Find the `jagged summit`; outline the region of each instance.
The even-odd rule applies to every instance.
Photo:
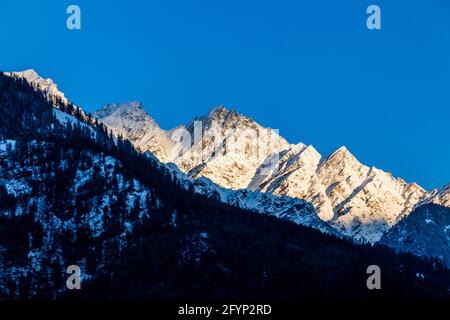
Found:
[[[336,151],[331,154],[331,156],[337,154],[350,154],[350,152],[347,148],[346,146],[343,146],[339,147]]]
[[[93,113],[93,116],[115,129],[119,129],[118,126],[125,130],[132,130],[139,129],[137,130],[147,129],[154,130],[154,128],[158,126],[154,120],[150,117],[144,109],[142,103],[137,101],[131,101],[133,102],[115,103],[108,104],[102,107],[97,111]]]
[[[49,99],[55,98],[59,98],[63,102],[67,103],[68,101],[63,93],[59,90],[57,85],[53,81],[52,79],[48,78],[44,78],[39,75],[34,69],[30,69],[19,72],[10,72],[5,74],[9,76],[15,76],[26,79],[27,81],[38,89],[42,91]]]
[[[220,116],[226,114],[230,112],[224,105],[220,105],[213,108],[208,112],[208,116],[211,117],[215,117]]]
[[[435,189],[426,194],[416,206],[417,207],[428,204],[432,203],[450,208],[450,184],[449,184],[445,186],[444,187]],[[449,229],[450,231],[450,226]]]
[[[149,117],[145,111],[141,102],[137,101],[129,101],[131,102],[119,103],[115,103],[107,104],[94,113],[95,116],[99,118],[105,118],[110,116],[114,114],[123,115],[128,115]]]
[[[191,135],[200,133],[202,137],[192,140],[187,149],[174,142],[164,143],[154,134],[150,140],[145,138],[146,144],[142,143],[143,138],[137,139],[133,135],[131,139],[137,146],[152,150],[162,162],[174,162],[181,170],[192,178],[205,177],[224,188],[233,189],[246,189],[271,193],[275,195],[306,199],[314,205],[321,219],[327,221],[344,234],[360,240],[375,242],[381,238],[382,234],[401,219],[409,214],[416,203],[426,192],[416,184],[409,184],[379,169],[363,165],[344,145],[325,158],[312,146],[307,146],[302,143],[290,144],[273,130],[260,125],[252,119],[219,105],[205,115],[197,118],[186,125],[179,126],[176,130],[187,130]],[[201,130],[194,131],[194,122],[201,122]],[[99,119],[111,126],[120,127],[104,119]],[[257,152],[251,147],[256,140],[258,144]],[[164,131],[163,136],[168,137],[174,131]],[[137,122],[134,127],[139,127]]]
[[[219,105],[219,106],[212,108],[207,114],[197,118],[186,125],[187,128],[192,128],[194,124],[194,121],[201,122],[203,129],[208,129],[215,126],[220,125],[223,129],[228,130],[233,129],[237,127],[255,127],[256,123],[254,120],[243,115],[232,109],[227,109],[224,105]]]
[[[116,134],[128,139],[137,147],[143,151],[150,151],[159,156],[164,161],[168,161],[168,156],[167,152],[169,148],[168,146],[169,142],[164,131],[158,125],[148,114],[144,109],[143,104],[138,101],[133,101],[129,102],[108,104],[102,107],[97,111],[93,113],[93,116],[103,123]]]
[[[327,161],[355,161],[359,162],[356,158],[345,146],[342,146],[328,156],[326,160]]]
[[[26,69],[28,70],[13,72],[8,72],[5,74],[10,75],[14,75],[18,77],[25,78],[30,82],[31,82],[34,80],[42,79],[45,80],[54,82],[50,79],[51,78],[45,79],[39,76],[39,74],[33,69]]]
[[[12,72],[15,73],[13,74],[20,75],[29,79],[34,79],[41,78],[38,74],[34,69],[29,69],[19,72]],[[47,80],[52,80],[50,79],[49,79]]]
[[[110,104],[103,106],[93,115],[116,134],[128,139],[138,148],[144,151],[150,151],[164,163],[173,162],[183,172],[192,178],[207,178],[224,188],[233,189],[245,189],[271,193],[275,195],[305,199],[314,205],[321,219],[327,221],[341,232],[354,238],[374,242],[378,241],[383,233],[408,215],[414,207],[431,202],[450,206],[448,186],[428,193],[415,183],[409,183],[377,168],[365,166],[344,146],[338,149],[327,157],[323,157],[313,146],[308,146],[302,143],[290,144],[274,130],[262,126],[252,119],[220,105],[214,108],[204,115],[184,125],[168,131],[161,129],[153,118],[149,116],[140,102],[132,102]],[[16,74],[27,79],[48,95],[59,94],[64,97],[52,80],[39,77],[33,69]],[[171,139],[177,130],[187,130],[193,139],[181,147],[181,143]],[[194,121],[201,121],[200,137],[194,138]],[[257,149],[252,148],[254,141],[258,142]]]

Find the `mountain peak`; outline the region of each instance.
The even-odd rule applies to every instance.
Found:
[[[149,117],[145,111],[141,102],[137,101],[128,101],[130,102],[118,103],[113,103],[107,104],[102,107],[94,113],[94,116],[100,119],[103,119],[117,113],[118,116],[132,115],[139,116],[144,116]]]
[[[337,149],[334,153],[335,154],[346,154],[350,153],[346,146],[341,146],[341,147]]]
[[[351,152],[344,146],[342,146],[339,148],[330,155],[329,155],[327,160],[332,160],[332,159],[340,161],[344,160],[348,160],[357,161],[357,160]]]
[[[432,203],[437,204],[443,206],[450,207],[450,184],[448,184],[441,188],[438,188],[433,190],[426,194],[416,206],[417,207],[427,204]]]
[[[210,110],[206,117],[207,119],[211,119],[224,120],[228,115],[233,114],[237,116],[238,114],[236,111],[227,109],[225,106],[221,105],[219,105]]]
[[[39,77],[41,78],[37,72],[33,69],[29,69],[25,70],[21,72],[13,72],[18,75],[19,75],[19,74],[25,77],[35,77],[33,78]]]
[[[8,76],[14,76],[25,79],[31,84],[35,87],[41,91],[49,98],[57,97],[63,101],[67,103],[68,102],[65,97],[64,93],[59,90],[57,85],[54,83],[52,79],[48,78],[44,78],[39,75],[34,69],[28,69],[23,71],[17,72],[10,72],[4,73]]]
[[[55,86],[56,87],[52,79],[48,78],[41,77],[34,69],[27,69],[27,70],[15,72],[5,73],[8,75],[13,75],[28,80],[30,83],[35,84],[43,83]]]
[[[221,113],[228,113],[229,111],[224,105],[220,105],[218,106],[217,106],[211,109],[209,113],[211,115]]]

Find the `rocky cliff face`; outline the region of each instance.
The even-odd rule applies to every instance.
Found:
[[[332,226],[341,233],[360,241],[378,242],[385,232],[407,217],[413,209],[431,203],[450,206],[450,186],[428,192],[415,183],[408,183],[377,168],[365,166],[345,147],[340,148],[327,157],[323,157],[313,146],[308,146],[302,143],[290,144],[273,129],[263,127],[250,118],[222,106],[214,108],[207,114],[172,130],[163,130],[145,111],[141,103],[137,102],[120,104],[108,104],[93,114],[117,135],[129,140],[142,151],[150,151],[163,163],[174,163],[182,173],[193,179],[206,178],[211,182],[225,189],[254,191],[272,194],[276,196],[284,196],[292,201],[296,198],[304,199],[312,204],[321,220]],[[40,78],[33,70],[13,74],[24,77],[45,93],[66,99],[50,79]],[[260,203],[259,211],[275,211]],[[237,200],[244,207],[248,206]]]
[[[425,194],[415,206],[416,207],[432,203],[446,207],[450,207],[450,184],[449,184],[445,186],[444,187],[435,189]]]
[[[385,231],[410,212],[417,201],[426,192],[416,184],[408,184],[400,179],[396,179],[390,174],[376,168],[370,168],[360,163],[344,146],[323,160],[316,150],[310,146],[283,159],[278,172],[262,182],[258,189],[276,194],[303,198],[311,202],[316,208],[321,218],[329,222],[345,234],[359,240],[377,241]]]
[[[223,188],[232,189],[245,189],[271,193],[275,195],[305,199],[313,204],[322,220],[327,221],[341,232],[358,240],[376,242],[381,238],[382,234],[402,218],[410,213],[414,206],[426,192],[415,183],[408,183],[379,169],[361,164],[350,151],[343,147],[324,159],[313,146],[307,146],[301,143],[294,145],[289,143],[274,130],[262,127],[253,120],[223,107],[217,107],[204,116],[163,134],[170,139],[171,143],[160,144],[160,138],[140,138],[123,131],[120,123],[124,120],[111,121],[100,113],[96,114],[100,120],[116,131],[133,141],[136,146],[152,151],[163,162],[174,162],[184,173],[193,178],[206,177]],[[130,121],[129,126],[135,128],[142,128],[141,124]],[[154,125],[148,127],[147,132],[154,132]],[[154,136],[153,133],[142,133],[141,136]],[[129,112],[133,113],[133,108],[129,108]],[[126,115],[126,119],[134,118]]]
[[[63,92],[60,91],[57,86],[52,79],[48,78],[43,78],[38,75],[36,71],[32,69],[29,69],[24,71],[19,72],[15,72],[5,73],[7,75],[25,79],[37,89],[44,93],[50,100],[57,98],[66,103],[68,102]]]
[[[145,151],[150,151],[157,155],[161,160],[165,162],[169,160],[168,156],[169,144],[170,142],[165,133],[149,115],[144,110],[141,102],[130,102],[119,104],[110,104],[106,105],[92,115],[100,120],[109,128],[113,130],[115,134],[131,141],[138,149]]]

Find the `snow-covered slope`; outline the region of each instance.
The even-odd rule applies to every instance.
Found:
[[[394,248],[400,251],[407,251],[419,256],[427,256],[436,257],[444,262],[450,269],[450,184],[440,188],[435,189],[423,195],[420,199],[414,206],[414,211],[385,233],[380,241],[381,243]]]
[[[48,100],[52,102],[53,106],[55,109],[54,111],[55,115],[61,123],[65,123],[70,122],[73,124],[82,124],[74,120],[77,120],[71,115],[66,112],[68,112],[67,107],[70,103],[63,92],[59,90],[58,86],[54,83],[52,79],[48,78],[41,77],[34,69],[29,69],[24,71],[18,72],[6,72],[5,75],[11,77],[15,77],[22,78],[26,80],[32,85],[34,89],[42,92]],[[72,111],[78,113],[80,117],[89,122],[92,120],[86,113],[85,111],[78,107],[72,104]],[[63,110],[57,110],[59,109],[65,109]]]
[[[377,242],[384,233],[410,213],[414,207],[431,202],[449,206],[449,187],[428,193],[415,183],[408,183],[379,169],[362,165],[350,151],[343,146],[327,157],[323,157],[313,146],[308,146],[302,143],[290,144],[274,130],[261,126],[253,120],[232,110],[228,110],[222,106],[212,109],[209,113],[175,129],[164,131],[146,112],[140,102],[131,102],[120,104],[108,104],[93,114],[117,135],[128,139],[138,148],[143,151],[150,151],[164,163],[174,163],[184,173],[191,178],[205,178],[224,189],[256,191],[287,197],[292,202],[294,198],[305,199],[314,206],[320,218],[344,234],[358,240]],[[52,80],[39,77],[33,70],[28,70],[15,75],[24,77],[48,95],[56,95],[65,99]],[[261,207],[267,211],[272,211],[261,203]]]
[[[238,190],[226,189],[221,187],[205,177],[195,178],[191,178],[186,175],[174,164],[163,164],[149,151],[148,155],[154,162],[157,166],[165,166],[169,171],[172,177],[174,177],[184,189],[193,191],[197,193],[233,206],[249,210],[257,213],[271,215],[281,219],[289,220],[301,225],[311,227],[325,233],[340,237],[339,232],[320,219],[312,205],[303,199],[293,198],[285,196],[276,196],[269,193],[256,192],[243,189]]]
[[[179,139],[185,133],[193,133],[199,129],[194,121],[185,126],[181,126],[171,131],[164,131],[157,124],[144,110],[141,102],[128,102],[120,104],[108,104],[93,114],[117,136],[121,136],[131,141],[136,148],[145,151],[150,151],[149,155],[157,155],[157,161],[161,161],[167,164],[171,161],[175,162],[186,170],[194,168],[199,171],[196,177],[206,176],[199,169],[198,164],[205,159],[216,165],[216,169],[223,173],[222,180],[226,175],[221,164],[216,162],[215,157],[210,155],[218,145],[212,143],[217,136],[217,143],[221,136],[222,146],[227,143],[226,138],[238,140],[239,136],[247,132],[254,133],[253,129],[260,130],[257,135],[277,141],[279,137],[271,130],[260,127],[252,120],[241,116],[222,107],[215,108],[205,117],[198,119],[204,127],[200,129],[200,136],[211,140],[211,145],[202,145],[200,138],[187,148],[183,148],[186,142]],[[314,208],[304,200],[276,196],[243,190],[235,191],[223,189],[211,181],[205,178],[197,180],[190,178],[180,171],[177,166],[168,166],[175,170],[171,172],[188,187],[199,193],[221,201],[225,203],[259,213],[272,215],[290,220],[302,225],[309,226],[330,234],[339,234],[318,218]],[[7,74],[26,78],[35,88],[44,92],[49,99],[54,95],[64,97],[52,80],[40,77],[32,70]],[[94,137],[96,131],[86,123],[80,122],[76,117],[56,108],[52,111],[59,123],[76,125],[89,129]],[[190,151],[202,148],[204,158],[200,158],[195,162],[191,162],[189,156],[196,154]],[[235,155],[241,152],[244,146],[239,146],[235,152],[223,153],[230,163],[234,159]],[[248,156],[248,163],[244,170],[256,170],[257,165],[252,164],[253,157]],[[251,171],[241,186],[246,186],[253,175]],[[261,159],[267,158],[269,148],[262,154]],[[245,173],[235,171],[234,177]],[[80,110],[82,116],[87,120],[87,116]],[[249,136],[248,142],[255,137]],[[237,126],[238,132],[233,131]],[[179,151],[185,152],[180,156]]]
[[[435,257],[441,260],[450,268],[450,208],[431,203],[419,207],[385,234],[380,241],[381,243],[394,248],[400,251],[410,252],[419,256],[428,256]]]
[[[59,98],[62,102],[67,103],[68,101],[65,96],[64,93],[59,90],[57,86],[52,79],[48,78],[43,78],[39,76],[35,70],[31,69],[25,71],[17,72],[5,73],[6,75],[13,76],[26,79],[30,83],[37,89],[41,91],[51,100],[55,98]]]
[[[446,273],[416,259],[397,257],[389,250],[378,248],[373,250],[286,223],[261,216],[268,214],[337,235],[337,231],[318,217],[313,207],[305,200],[247,190],[226,190],[203,176],[189,178],[174,164],[163,164],[150,152],[146,152],[160,167],[119,139],[115,139],[94,121],[86,121],[77,109],[59,104],[59,110],[29,87],[0,74],[3,122],[0,126],[0,209],[1,238],[5,240],[0,243],[0,299],[69,299],[149,297],[192,297],[192,292],[198,292],[200,299],[207,292],[222,298],[223,292],[229,292],[232,297],[242,293],[241,300],[268,291],[268,297],[283,297],[286,291],[291,293],[286,297],[311,296],[311,292],[319,285],[313,296],[320,298],[329,293],[342,297],[343,283],[350,283],[356,274],[373,261],[388,262],[387,274],[394,275],[394,289],[411,282],[415,286],[399,291],[421,297],[422,287],[431,287],[436,297],[448,295],[448,281],[439,286]],[[70,264],[81,268],[82,296],[66,288],[67,268]],[[259,185],[265,178],[267,159],[255,166],[258,177],[249,182]],[[310,277],[310,287],[299,291],[297,284],[305,276]],[[364,297],[364,290],[344,292],[345,297]],[[314,160],[313,149],[298,143],[294,152],[309,151]],[[212,288],[205,274],[214,276],[221,281]],[[216,200],[259,213],[255,214],[220,204]],[[337,270],[337,276],[320,281],[329,270]],[[130,108],[135,115],[141,108],[131,105],[124,108],[126,117]],[[121,108],[115,106],[104,111],[105,118]],[[257,127],[258,135],[272,135],[272,131]],[[126,134],[136,133],[134,125],[123,127]],[[413,281],[417,271],[424,281],[417,284]],[[255,165],[244,158],[243,162],[250,170]],[[267,152],[262,156],[273,160],[273,154]],[[28,121],[15,121],[25,114]],[[269,173],[276,174],[276,168],[269,166]],[[211,137],[208,144],[215,145],[216,139]],[[218,158],[210,155],[205,163]],[[211,150],[206,145],[200,144],[201,149]],[[246,144],[240,144],[247,156]],[[225,144],[223,152],[233,146]],[[186,277],[193,282],[184,285]],[[232,156],[224,152],[224,159]],[[195,194],[206,194],[210,199]],[[240,122],[230,121],[239,127]]]
[[[0,140],[0,207],[2,226],[2,241],[0,245],[0,300],[20,297],[46,299],[52,299],[65,289],[65,282],[58,280],[65,276],[65,267],[74,264],[79,265],[82,271],[84,281],[99,275],[108,265],[115,264],[129,242],[128,237],[131,231],[158,210],[162,203],[155,195],[139,181],[128,177],[122,173],[123,165],[119,160],[105,154],[81,151],[74,157],[77,152],[72,149],[59,148],[52,143],[42,141],[18,142],[11,140],[4,141]],[[21,250],[11,251],[10,247],[15,245]],[[157,208],[152,207],[149,203],[154,203]],[[22,223],[14,224],[18,219]]]
[[[416,207],[417,207],[431,203],[437,204],[442,206],[449,207],[450,209],[450,184],[449,184],[445,186],[444,187],[435,189],[431,191],[424,195],[416,205]]]
[[[55,108],[54,107],[53,112],[53,113],[57,120],[63,125],[67,125],[69,124],[73,126],[79,126],[85,129],[90,131],[92,137],[95,137],[95,131],[93,127],[84,122],[80,121],[74,116],[62,111]]]
[[[127,103],[123,104],[106,105],[93,115],[101,121],[117,134],[127,138],[142,150],[150,150],[149,157],[158,156],[155,160],[165,162],[172,160],[176,165],[168,165],[172,173],[186,188],[228,204],[256,212],[290,220],[302,225],[309,226],[330,234],[339,235],[336,231],[321,220],[312,206],[306,201],[285,196],[281,197],[265,193],[257,192],[244,189],[251,181],[260,165],[270,154],[272,150],[268,147],[261,151],[260,159],[255,160],[245,144],[250,143],[254,133],[267,141],[276,143],[280,141],[282,146],[279,150],[288,146],[287,142],[278,136],[273,130],[260,127],[251,119],[241,116],[234,111],[229,111],[223,107],[215,108],[205,116],[195,120],[185,126],[181,126],[166,132],[159,128],[154,120],[146,114],[140,103]],[[180,137],[186,137],[187,132],[192,138],[198,129],[203,139],[192,139],[187,148],[183,148],[184,144]],[[240,139],[244,134],[248,134],[248,139]],[[159,143],[162,136],[164,143]],[[235,149],[226,148],[231,145]]]
[[[381,238],[380,242],[401,251],[406,251],[421,256],[430,256],[439,258],[450,267],[450,184],[440,188],[438,188],[427,193],[415,204],[414,211],[391,229]]]
[[[221,201],[228,204],[245,209],[259,213],[271,215],[275,217],[292,221],[298,224],[311,227],[332,235],[339,236],[339,233],[319,218],[313,206],[303,199],[293,198],[285,196],[279,197],[268,193],[256,192],[242,189],[240,190],[231,190],[222,188],[216,185],[206,178],[203,177],[196,180],[194,190],[200,193],[214,195]]]
[[[208,114],[189,123],[168,131],[161,130],[156,123],[143,109],[141,103],[109,104],[96,111],[93,115],[117,134],[132,141],[134,145],[144,151],[151,151],[163,162],[173,162],[184,172],[191,177],[206,177],[223,187],[231,189],[246,189],[255,175],[257,169],[272,153],[282,151],[290,145],[272,129],[261,127],[253,120],[221,106],[213,109]]]
[[[172,140],[178,141],[179,133],[189,133],[193,144],[187,147],[183,144],[176,144],[176,151],[172,152],[173,156],[172,161],[184,172],[193,178],[206,177],[224,188],[233,189],[244,189],[248,187],[256,173],[257,168],[272,154],[288,148],[289,144],[273,130],[269,128],[264,128],[251,119],[221,106],[213,109],[206,115],[191,122],[185,126],[181,126],[171,131]]]
[[[150,151],[159,156],[162,161],[167,161],[168,157],[167,153],[168,149],[169,139],[167,139],[164,131],[160,129],[156,122],[145,112],[140,102],[130,102],[121,104],[110,104],[106,105],[92,115],[100,120],[117,135],[128,139],[138,148],[144,151]]]
[[[314,147],[301,144],[290,144],[273,130],[259,125],[254,120],[220,106],[212,110],[206,115],[173,130],[164,133],[172,143],[164,143],[165,149],[160,147],[159,139],[136,139],[132,134],[130,139],[143,150],[150,150],[163,162],[173,162],[190,177],[195,178],[205,177],[224,188],[236,190],[241,189],[271,193],[275,195],[304,199],[313,204],[322,220],[327,221],[341,232],[358,240],[373,242],[379,241],[383,233],[412,211],[413,207],[426,192],[415,183],[408,183],[374,167],[362,165],[344,146],[324,159]],[[120,125],[115,124],[99,113],[99,120],[116,130],[120,130]],[[127,124],[135,128],[143,127],[137,122]],[[137,113],[143,117],[142,110]]]
[[[257,190],[269,192],[280,195],[303,198],[311,202],[316,208],[321,218],[328,221],[339,230],[355,239],[375,242],[379,240],[383,233],[411,211],[414,205],[425,192],[418,184],[407,184],[401,179],[396,179],[390,174],[376,168],[363,165],[343,146],[324,160],[312,146],[304,148],[293,147],[284,157],[281,157],[278,172],[265,179],[258,185],[253,187]]]

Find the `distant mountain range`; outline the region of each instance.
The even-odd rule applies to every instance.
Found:
[[[289,143],[274,130],[262,126],[245,116],[221,106],[214,108],[207,114],[170,130],[161,129],[154,119],[149,116],[140,102],[129,102],[104,106],[91,115],[113,132],[115,136],[129,140],[140,152],[149,152],[157,158],[161,166],[166,166],[185,187],[238,207],[287,219],[339,236],[352,238],[357,242],[383,243],[400,251],[408,251],[421,256],[435,256],[449,264],[450,228],[447,209],[450,205],[450,186],[428,192],[415,183],[409,183],[377,168],[363,165],[343,146],[325,158],[313,146]],[[68,101],[51,79],[43,79],[31,70],[13,74],[25,78],[48,97]],[[258,142],[256,151],[253,144],[256,136]]]

